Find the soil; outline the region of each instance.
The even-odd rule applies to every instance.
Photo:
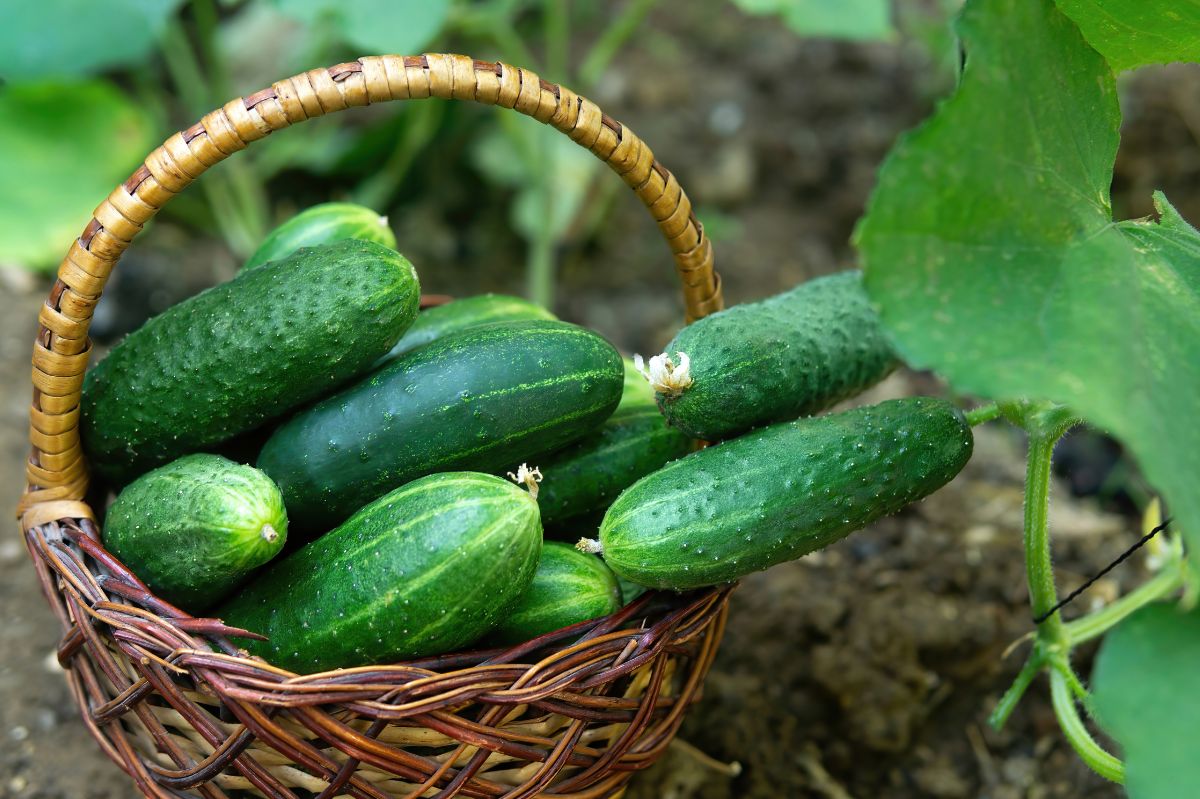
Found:
[[[1037,683],[1002,733],[990,731],[985,717],[1020,665],[1027,646],[1005,651],[1032,629],[1024,585],[1021,537],[1021,442],[1000,426],[979,428],[976,457],[957,480],[933,497],[822,552],[746,579],[734,596],[727,636],[701,700],[667,759],[635,780],[629,799],[717,799],[739,797],[1071,799],[1122,795],[1081,766],[1058,733],[1044,682]],[[874,171],[896,136],[929,113],[938,84],[930,81],[926,54],[908,47],[801,41],[767,20],[747,21],[718,0],[704,0],[656,16],[592,95],[649,142],[689,189],[704,214],[725,219],[717,250],[729,302],[759,297],[854,262],[848,239],[871,187]],[[80,724],[53,655],[60,631],[41,596],[16,532],[0,540],[0,653],[0,797],[115,799],[133,792],[123,775],[103,757]],[[680,306],[663,245],[635,202],[617,200],[601,234],[563,253],[558,309],[563,317],[596,327],[629,351],[656,352],[679,324]],[[1116,207],[1127,215],[1149,213],[1149,187],[1164,187],[1186,217],[1200,219],[1198,136],[1193,70],[1178,68],[1141,73],[1122,86],[1129,119],[1116,182]],[[463,196],[437,191],[392,219],[429,291],[521,290],[519,242],[486,226],[456,238]],[[104,323],[115,334],[144,315],[231,273],[234,261],[216,243],[190,240],[163,223],[123,265]],[[23,480],[29,391],[29,344],[47,283],[0,270],[0,507],[14,507]],[[1057,486],[1052,521],[1060,586],[1066,591],[1103,566],[1132,541],[1137,523]],[[1145,579],[1136,560],[1095,586],[1068,616]],[[904,373],[890,379],[867,399],[940,389],[931,377]],[[1081,650],[1077,665],[1086,676],[1091,652]]]

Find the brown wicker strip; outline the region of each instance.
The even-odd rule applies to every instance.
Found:
[[[44,592],[65,632],[57,654],[90,733],[146,797],[298,799],[433,797],[592,799],[619,796],[631,774],[660,757],[701,688],[722,636],[730,587],[679,595],[651,593],[609,617],[573,626],[511,648],[458,653],[406,663],[299,676],[245,655],[229,639],[240,632],[214,619],[194,618],[160,599],[101,545],[92,510],[83,499],[89,480],[78,431],[80,391],[91,348],[87,333],[92,313],[114,264],[151,217],[209,167],[276,130],[344,108],[398,99],[461,99],[511,108],[551,125],[607,163],[638,196],[657,223],[676,261],[689,321],[721,309],[722,299],[711,248],[679,183],[634,133],[574,92],[517,67],[447,54],[369,57],[297,75],[221,107],[168,140],[104,200],[67,254],[42,312],[32,358],[33,395],[26,491],[19,508],[24,536]]]

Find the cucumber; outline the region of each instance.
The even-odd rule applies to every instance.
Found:
[[[145,474],[126,487],[108,509],[102,534],[106,548],[139,576],[158,596],[190,612],[202,612],[232,591],[249,573],[274,557],[285,546],[288,524],[280,491],[262,472],[215,455],[195,453]]]
[[[770,426],[686,456],[635,483],[612,504],[600,527],[600,540],[606,561],[616,573],[640,585],[679,590],[723,583],[821,548],[943,486],[961,470],[973,450],[973,435],[961,412],[945,401],[931,398],[906,398],[839,413]]]
[[[557,525],[606,508],[621,491],[642,477],[690,451],[691,439],[667,425],[655,404],[653,391],[630,363],[625,362],[625,381],[620,404],[603,426],[567,447],[539,460],[537,465],[544,476],[538,495],[544,526]]]
[[[406,484],[363,508],[341,526],[274,564],[216,613],[228,624],[267,636],[268,642],[250,641],[246,648],[277,666],[301,673],[401,660],[448,652],[471,643],[493,628],[531,583],[541,550],[541,530],[537,504],[527,492],[500,478],[478,473],[440,473]]]
[[[452,301],[420,312],[416,320],[387,357],[391,359],[459,330],[495,322],[546,319],[551,320],[556,318],[552,313],[538,305],[517,297],[494,294],[485,294]]]
[[[328,529],[365,503],[417,477],[434,472],[461,469],[493,471],[563,445],[597,427],[612,413],[620,398],[622,375],[621,357],[607,341],[585,329],[557,321],[502,322],[459,331],[405,355],[356,384],[302,412],[279,427],[263,447],[257,464],[280,485],[293,522],[307,530]]]
[[[617,574],[618,583],[621,593],[623,605],[628,605],[651,589],[646,586],[638,584]]]
[[[304,404],[366,370],[394,345],[416,316],[419,298],[418,280],[411,264],[397,253],[374,243],[348,240],[325,246],[303,249],[284,259],[247,272],[170,308],[127,337],[85,376],[82,404],[82,432],[85,449],[97,473],[119,484],[186,453],[207,449]]]
[[[243,266],[243,270],[253,269],[265,263],[287,257],[300,248],[327,244],[348,239],[354,239],[373,242],[394,250],[397,243],[385,217],[366,207],[351,203],[326,203],[311,207],[287,220],[271,231]]]
[[[500,644],[515,644],[581,622],[611,614],[621,607],[621,595],[616,576],[602,560],[593,555],[577,551],[570,543],[545,542],[530,586],[520,597],[489,636],[488,641]]]
[[[681,390],[658,393],[660,407],[671,424],[694,438],[712,441],[730,437],[756,426],[815,413],[856,394],[885,377],[898,364],[882,326],[865,293],[860,272],[850,271],[808,281],[789,291],[757,303],[740,305],[701,319],[681,330],[667,347],[667,355],[686,354],[690,360],[691,385]]]

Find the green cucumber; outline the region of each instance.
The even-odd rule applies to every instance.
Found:
[[[672,358],[683,352],[690,360],[691,386],[658,394],[661,408],[670,423],[694,438],[712,441],[730,437],[756,426],[816,413],[856,394],[885,377],[898,364],[880,321],[863,289],[861,272],[851,271],[810,280],[789,291],[757,303],[738,305],[699,320],[681,330],[665,351]]]
[[[420,290],[413,266],[398,253],[373,243],[352,240],[301,250],[283,260],[249,271],[166,310],[122,341],[86,375],[82,403],[82,433],[86,451],[96,472],[118,484],[189,452],[204,450],[307,403],[366,370],[394,345],[416,316]]]
[[[515,644],[581,622],[611,614],[621,607],[621,596],[616,577],[604,562],[596,556],[578,551],[570,544],[552,541],[544,543],[539,562],[530,585],[487,638],[499,644]]]
[[[494,471],[568,443],[602,424],[619,402],[622,382],[621,357],[608,341],[580,327],[554,320],[497,323],[459,331],[404,355],[358,383],[300,413],[279,427],[263,447],[257,464],[280,485],[294,524],[308,530],[328,529],[367,502],[421,475],[455,469]]]
[[[621,593],[623,605],[628,605],[651,589],[649,587],[638,584],[620,575],[617,575],[618,583]]]
[[[435,474],[398,488],[358,511],[341,526],[274,564],[215,614],[228,624],[267,636],[268,641],[250,641],[246,648],[277,666],[301,673],[409,659],[447,652],[468,645],[492,629],[531,584],[542,547],[538,505],[526,491],[500,478],[472,472]]]
[[[459,330],[496,322],[545,319],[550,320],[557,319],[551,312],[536,304],[517,297],[494,294],[484,294],[451,301],[443,305],[421,311],[416,320],[386,358],[391,359]]]
[[[539,460],[537,464],[543,476],[538,498],[544,524],[548,526],[576,519],[587,514],[604,510],[623,489],[672,460],[689,453],[692,441],[676,429],[668,426],[655,405],[653,391],[642,377],[626,362],[626,377],[620,404],[603,426],[567,447]]]
[[[328,244],[347,239],[354,239],[373,242],[394,250],[397,242],[386,218],[366,207],[351,203],[326,203],[311,207],[287,220],[271,231],[243,266],[243,270],[253,269],[265,263],[287,257],[301,248]]]
[[[144,581],[158,596],[190,612],[202,612],[230,593],[249,573],[274,557],[285,546],[288,524],[280,491],[263,472],[211,454],[188,455],[144,475],[127,486],[108,509],[102,535],[105,547]]]
[[[600,526],[600,541],[607,564],[622,577],[646,586],[679,590],[724,583],[819,549],[943,486],[961,470],[973,450],[973,435],[961,412],[945,401],[931,398],[906,398],[833,414],[770,426],[683,457],[634,484],[613,503]]]

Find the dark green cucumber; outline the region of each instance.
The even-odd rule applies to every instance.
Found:
[[[641,596],[647,591],[652,589],[636,583],[620,575],[617,575],[618,583],[621,593],[623,605],[628,605]]]
[[[621,491],[642,477],[690,451],[691,439],[667,425],[655,404],[653,391],[645,380],[626,362],[626,378],[620,404],[604,425],[565,448],[538,460],[537,464],[543,476],[538,498],[544,525],[551,526],[605,509]]]
[[[386,218],[366,207],[351,203],[326,203],[311,207],[287,220],[271,231],[243,266],[243,270],[253,269],[265,263],[287,257],[302,247],[311,247],[348,239],[370,241],[394,250],[397,242]]]
[[[536,502],[522,489],[502,479],[476,472],[440,473],[407,484],[364,507],[341,526],[271,566],[216,613],[225,623],[267,636],[268,642],[249,641],[246,648],[279,667],[305,672],[389,662],[447,652],[468,645],[492,629],[530,585],[541,551],[541,529]]]
[[[517,297],[494,294],[485,294],[456,300],[422,311],[409,329],[388,355],[389,360],[459,330],[497,322],[546,319],[551,320],[557,319],[551,312],[536,304]]]
[[[108,509],[102,536],[106,548],[141,578],[158,596],[190,612],[202,612],[230,593],[248,574],[278,554],[286,540],[288,524],[280,491],[264,473],[213,454],[188,455],[146,474],[129,484]]]
[[[961,412],[947,402],[931,398],[906,398],[838,413],[770,426],[683,457],[631,486],[611,505],[599,530],[605,561],[620,575],[642,585],[680,590],[723,583],[819,549],[943,486],[961,470],[973,450],[973,435]]]
[[[525,641],[570,625],[611,614],[621,607],[621,595],[616,576],[602,560],[593,555],[577,551],[573,545],[553,541],[545,543],[532,582],[489,636],[489,640],[501,644],[511,644]]]
[[[317,398],[367,369],[393,346],[417,315],[419,285],[412,265],[400,255],[375,243],[349,240],[321,247],[303,249],[284,259],[253,270],[176,305],[132,333],[88,373],[83,387],[82,430],[86,451],[95,470],[117,484],[186,453],[207,449]]]
[[[556,321],[529,321],[491,324],[454,333],[404,355],[358,383],[326,399],[282,424],[264,446],[257,464],[280,485],[294,525],[310,530],[327,529],[367,502],[421,475],[453,469],[494,471],[565,444],[596,428],[611,414],[621,397],[622,358],[606,340],[582,328]]]
[[[757,303],[738,305],[699,320],[680,331],[666,349],[673,359],[679,351],[689,356],[692,384],[676,396],[659,394],[660,405],[669,422],[692,437],[712,441],[730,437],[756,426],[818,412],[861,391],[885,377],[897,363],[882,326],[865,293],[860,272],[850,271],[808,281],[789,291]]]

